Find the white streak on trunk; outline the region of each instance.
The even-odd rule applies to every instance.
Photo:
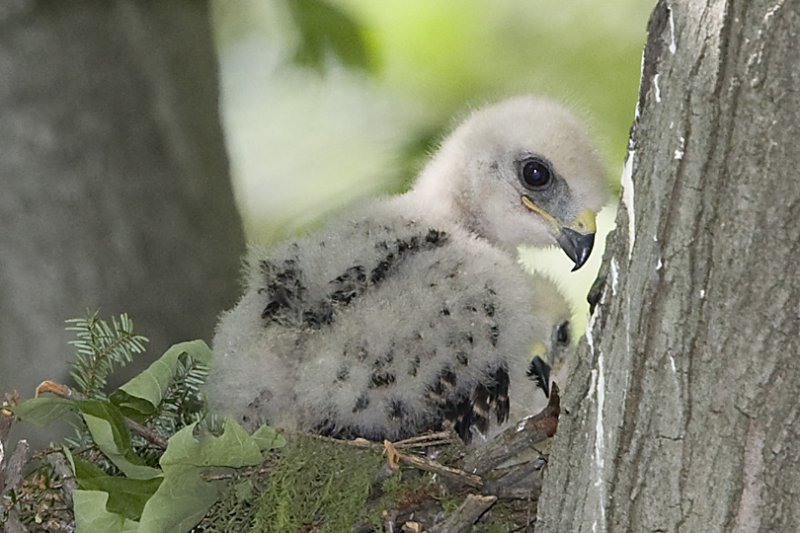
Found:
[[[622,200],[627,212],[628,224],[628,233],[629,255],[628,259],[630,260],[635,242],[635,224],[634,201],[634,186],[632,180],[632,173],[635,154],[635,150],[629,150],[626,158],[621,177],[621,184],[623,189]]]
[[[594,487],[598,489],[597,497],[598,515],[600,523],[595,519],[592,527],[595,531],[599,524],[601,531],[606,531],[606,520],[605,513],[606,495],[604,449],[605,442],[604,423],[605,380],[604,371],[604,356],[598,349],[596,355],[593,334],[593,328],[598,317],[602,311],[601,307],[596,312],[592,314],[586,329],[586,337],[592,358],[597,360],[597,367],[591,371],[591,380],[587,399],[596,393],[596,411],[595,432],[594,463],[595,476]],[[604,293],[601,304],[605,297]]]
[[[675,54],[677,48],[676,44],[675,31],[675,27],[673,15],[673,9],[669,6],[669,18],[670,32],[671,36],[670,39],[669,50],[671,54]]]
[[[660,103],[661,101],[661,95],[660,88],[658,84],[658,79],[659,81],[660,74],[655,74],[653,78],[654,94],[656,102],[656,103]]]
[[[679,160],[683,159],[683,158],[685,154],[685,138],[681,136],[679,139],[679,148],[674,151],[674,159]]]
[[[610,266],[611,270],[612,294],[614,297],[617,294],[618,282],[619,266],[616,257],[612,257]]]

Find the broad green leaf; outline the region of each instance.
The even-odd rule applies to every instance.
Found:
[[[170,438],[167,449],[161,458],[160,463],[164,471],[164,480],[156,492],[145,505],[140,522],[140,533],[152,533],[166,531],[186,531],[199,522],[216,500],[220,489],[225,484],[204,481],[200,474],[210,467],[230,467],[235,468],[260,464],[262,458],[258,442],[232,419],[227,417],[224,424],[224,431],[218,438],[210,435],[200,440],[194,438],[193,433],[196,423],[182,429]]]
[[[141,516],[145,505],[158,488],[162,482],[163,478],[156,478],[144,480],[113,476],[103,475],[76,480],[80,489],[102,491],[110,494],[105,508],[110,512],[121,515],[133,520],[138,520]]]
[[[172,466],[180,465],[206,467],[211,466],[236,468],[258,464],[262,461],[259,445],[241,426],[230,417],[226,417],[224,421],[224,429],[222,435],[215,437],[210,435],[199,441],[193,437],[194,423],[182,429],[170,438],[167,449],[160,459],[160,463],[165,472]]]
[[[295,53],[294,61],[300,64],[321,70],[329,56],[335,56],[346,66],[368,69],[368,60],[366,48],[358,25],[348,13],[324,0],[289,0],[287,4],[300,35],[300,42]]]
[[[262,451],[272,449],[276,449],[284,447],[286,444],[285,438],[275,429],[267,425],[262,425],[252,434],[252,438],[258,443],[259,447]]]
[[[94,464],[79,457],[72,457],[72,464],[75,477],[78,482],[85,480],[106,476],[106,472]]]
[[[65,398],[48,396],[28,399],[15,406],[7,408],[24,421],[40,426],[46,425],[70,412],[75,410],[75,401]]]
[[[109,496],[106,492],[89,490],[75,490],[73,496],[76,533],[94,533],[98,532],[109,533],[134,533],[138,531],[138,523],[123,516],[106,510],[106,506]]]
[[[155,493],[162,481],[161,477],[145,480],[133,479],[116,476],[109,476],[101,469],[92,463],[78,457],[74,457],[69,453],[69,457],[77,483],[80,489],[106,492],[109,496],[106,505],[106,510],[133,520],[138,520],[148,499]]]
[[[81,414],[85,418],[98,419],[105,423],[99,432],[91,431],[96,444],[103,450],[108,449],[114,449],[116,453],[122,453],[131,447],[130,431],[122,415],[116,407],[107,401],[91,399],[76,402]]]
[[[180,465],[172,467],[165,474],[164,480],[155,493],[146,503],[140,520],[139,533],[154,533],[188,531],[201,520],[218,498],[218,491],[225,485],[218,482],[206,482],[200,476],[202,469],[197,467]]]
[[[125,415],[137,417],[153,415],[162,401],[172,380],[176,370],[178,359],[185,354],[199,362],[210,364],[212,352],[205,342],[201,340],[180,343],[172,346],[157,360],[145,370],[123,385],[110,396],[111,401],[121,409]]]
[[[160,475],[160,470],[144,465],[142,460],[132,452],[130,432],[121,413],[114,405],[107,401],[97,400],[82,400],[76,402],[95,443],[106,456],[128,477],[135,479],[151,479]]]

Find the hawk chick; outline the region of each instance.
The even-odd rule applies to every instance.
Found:
[[[236,307],[222,315],[213,344],[216,360],[209,382],[210,407],[236,416],[248,426],[263,421],[282,427],[339,436],[397,439],[440,427],[445,420],[453,420],[460,435],[468,441],[473,427],[485,433],[490,419],[505,422],[511,405],[524,404],[525,392],[536,388],[525,375],[531,364],[530,349],[538,342],[550,351],[554,333],[568,314],[564,300],[547,280],[526,274],[516,261],[516,247],[521,244],[543,245],[558,243],[579,269],[592,250],[595,214],[606,200],[601,164],[581,124],[569,111],[551,100],[521,95],[473,112],[443,143],[408,193],[371,201],[337,218],[319,230],[268,250],[252,249],[246,260],[246,291]]]

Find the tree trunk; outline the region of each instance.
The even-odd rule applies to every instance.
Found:
[[[536,532],[591,531],[738,531],[755,532],[800,531],[800,334],[800,271],[797,257],[800,250],[800,58],[800,3],[796,0],[713,0],[677,3],[660,0],[650,20],[638,105],[641,115],[634,125],[623,181],[623,204],[603,262],[608,275],[603,301],[590,320],[580,362],[566,388],[562,404],[571,414],[562,415],[540,504]]]
[[[0,217],[0,392],[16,388],[26,397],[42,378],[65,379],[71,353],[63,327],[64,320],[99,308],[103,317],[127,311],[135,321],[137,331],[150,337],[152,358],[173,342],[211,336],[218,312],[235,302],[240,257],[245,243],[233,200],[218,113],[217,69],[206,1],[138,1],[80,2],[5,0],[0,9]]]

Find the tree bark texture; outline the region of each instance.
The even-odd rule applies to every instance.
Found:
[[[796,0],[751,0],[683,2],[660,0],[652,14],[643,63],[639,100],[623,180],[623,203],[603,261],[607,279],[602,301],[589,321],[579,363],[565,389],[562,405],[568,412],[560,421],[540,502],[536,532],[630,531],[689,532],[800,532],[800,314],[800,178],[800,3]]]
[[[151,358],[176,341],[211,337],[218,313],[235,302],[240,259],[245,243],[234,203],[218,113],[217,67],[206,1],[39,1],[9,0],[0,7],[0,180],[0,391],[17,388],[27,398],[35,384],[45,378],[64,380],[71,356],[63,321],[98,308],[103,318],[126,311],[134,319],[137,331],[151,338]]]

